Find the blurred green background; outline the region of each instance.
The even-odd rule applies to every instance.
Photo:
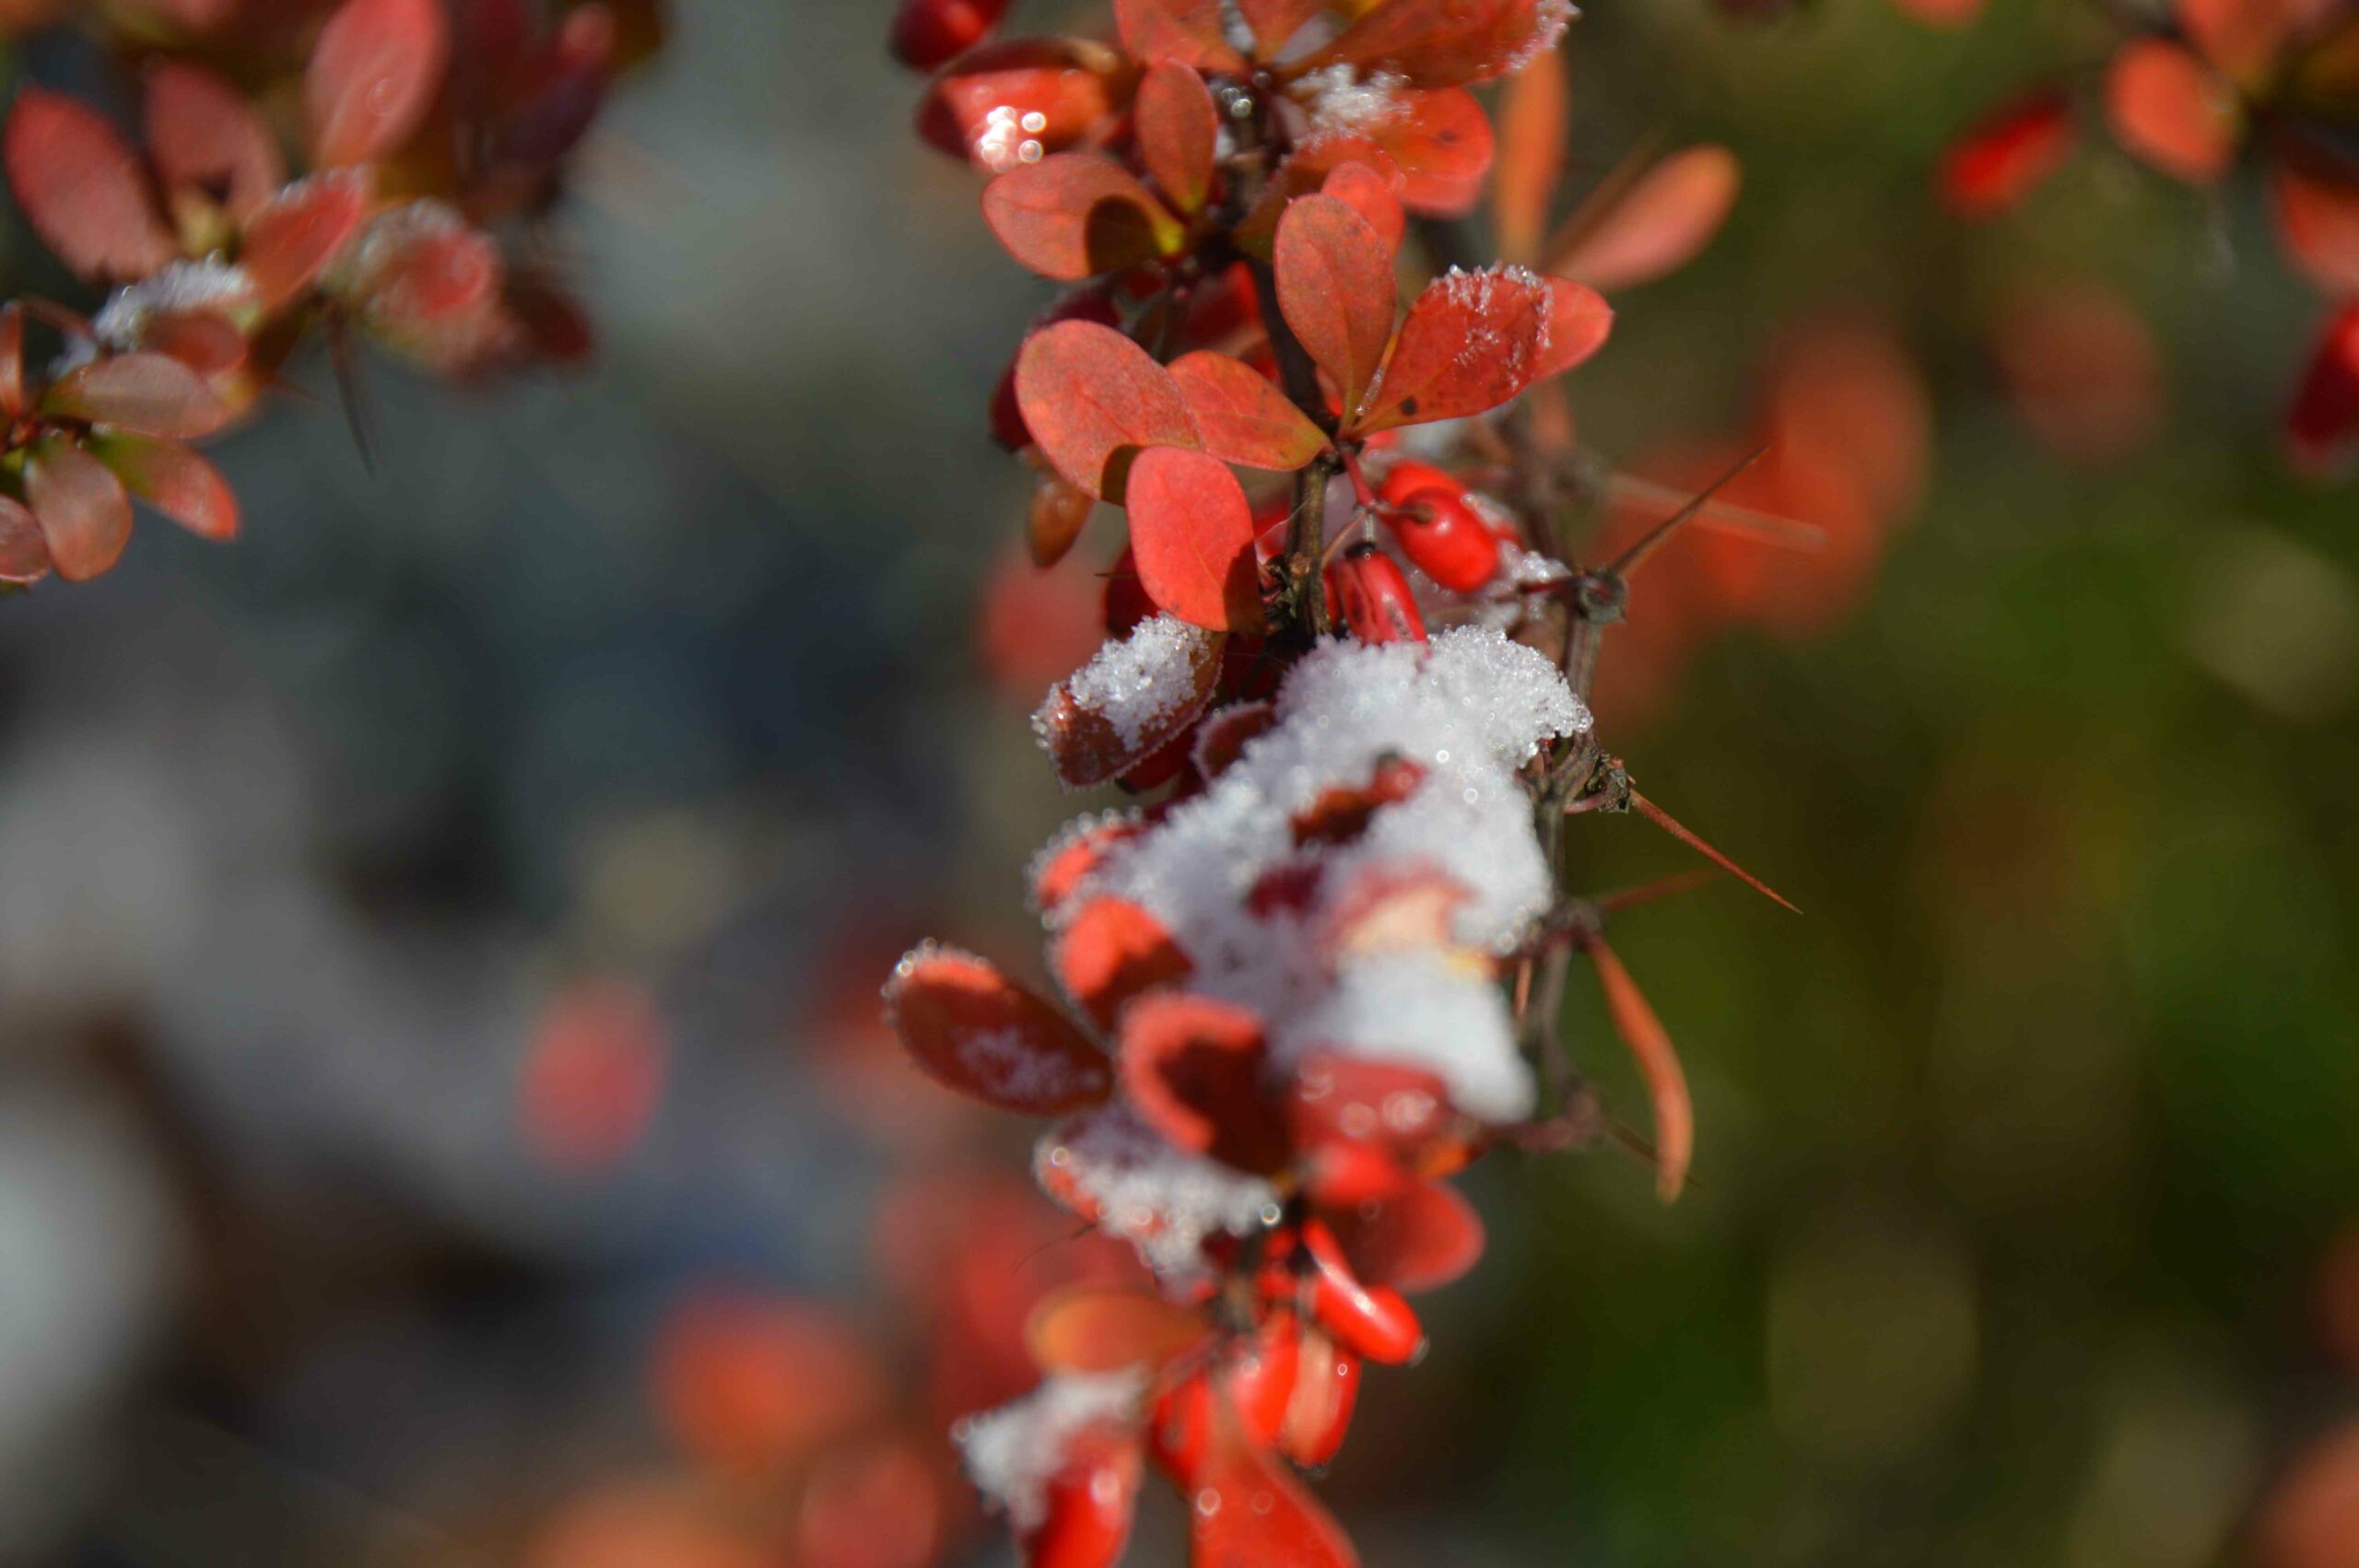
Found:
[[[1047,288],[993,252],[972,180],[907,134],[918,84],[886,65],[874,0],[681,6],[667,52],[621,90],[565,220],[573,266],[608,336],[588,380],[456,396],[375,369],[381,457],[365,472],[329,405],[288,403],[224,449],[250,537],[225,553],[145,523],[122,572],[0,604],[0,1561],[97,1564],[795,1562],[790,1547],[699,1558],[651,1538],[626,1560],[550,1544],[544,1521],[608,1477],[681,1473],[648,1358],[680,1293],[714,1279],[899,1323],[874,1247],[878,1198],[912,1167],[1021,1168],[1021,1135],[940,1127],[921,1084],[866,1121],[814,1087],[846,1068],[812,1020],[839,989],[863,998],[908,929],[1038,965],[1016,873],[1067,814],[1026,729],[1033,696],[979,650],[977,592],[1016,546],[1026,476],[984,439],[983,395]],[[1614,345],[1569,383],[1585,440],[1612,460],[1740,426],[1778,345],[1829,308],[1878,320],[1907,348],[1936,417],[1924,497],[1855,608],[1804,639],[1735,628],[1696,640],[1670,689],[1608,731],[1649,792],[1796,900],[1799,919],[1726,883],[1625,918],[1614,940],[1681,1045],[1698,1100],[1697,1185],[1666,1211],[1635,1160],[1495,1160],[1469,1181],[1495,1238],[1484,1268],[1435,1302],[1427,1363],[1376,1376],[1327,1494],[1374,1565],[2359,1564],[2359,1504],[2298,1550],[2258,1527],[2281,1480],[2359,1409],[2359,539],[2352,492],[2293,480],[2275,432],[2322,308],[2279,266],[2251,190],[2200,198],[2095,146],[2015,216],[1969,228],[1938,210],[1928,170],[1961,124],[2032,76],[2103,58],[2096,6],[1997,0],[1968,31],[1928,31],[1877,0],[1824,0],[1780,22],[1735,26],[1701,3],[1599,3],[1571,32],[1576,188],[1647,138],[1726,141],[1746,171],[1735,217],[1696,265],[1622,298]],[[579,976],[625,976],[661,1005],[660,1084],[607,1086],[630,1136],[595,1161],[534,1141],[531,1098],[551,999]],[[2117,399],[2091,439],[2043,438],[2009,369],[2008,301],[2049,287],[2100,287],[2149,328],[2155,379],[2072,347],[2056,396]],[[1684,851],[1633,819],[1590,819],[1575,841],[1599,889],[1683,869]],[[1567,1030],[1621,1115],[1644,1117],[1636,1077],[1578,987]],[[90,82],[88,52],[49,39],[23,57],[46,80]],[[1178,1562],[1171,1511],[1151,1516],[1135,1561]],[[56,286],[12,229],[10,270]],[[1049,30],[1061,8],[1026,0],[1017,30]],[[714,1513],[766,1541],[735,1492]],[[1003,1561],[987,1532],[945,1560]]]

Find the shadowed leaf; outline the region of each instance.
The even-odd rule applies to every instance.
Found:
[[[195,371],[181,361],[161,353],[141,352],[98,358],[66,374],[41,399],[42,412],[120,427],[138,434],[179,439],[198,439],[221,429],[231,411]]]
[[[983,193],[983,213],[995,236],[1016,262],[1043,275],[1072,282],[1119,269],[1179,248],[1184,232],[1142,182],[1110,160],[1092,154],[1058,154],[1000,175]]]
[[[1090,899],[1062,926],[1050,946],[1050,964],[1066,993],[1102,1028],[1110,1028],[1128,1004],[1144,992],[1185,977],[1193,966],[1161,921],[1138,904],[1110,896]]]
[[[1168,201],[1181,213],[1192,214],[1203,207],[1209,195],[1215,165],[1220,114],[1209,90],[1196,71],[1173,63],[1156,66],[1143,78],[1133,106],[1134,138],[1140,160]]]
[[[147,143],[167,190],[196,190],[219,202],[232,221],[243,224],[286,181],[284,155],[255,111],[233,87],[211,71],[181,62],[166,61],[154,65],[147,78],[144,117]]]

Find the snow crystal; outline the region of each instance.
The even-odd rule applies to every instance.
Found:
[[[1338,64],[1304,74],[1293,87],[1316,126],[1324,131],[1364,132],[1384,123],[1402,111],[1402,91],[1408,86],[1405,76],[1381,71],[1360,79],[1351,64]]]
[[[1273,1043],[1280,1059],[1293,1062],[1312,1050],[1330,1050],[1426,1069],[1443,1081],[1456,1107],[1483,1119],[1504,1122],[1531,1115],[1535,1094],[1530,1070],[1516,1049],[1511,1017],[1498,988],[1484,974],[1437,952],[1399,953],[1349,965],[1318,1004],[1287,1022]]]
[[[1126,747],[1135,748],[1179,708],[1200,696],[1197,666],[1209,642],[1210,634],[1172,615],[1159,614],[1139,625],[1125,640],[1106,642],[1085,668],[1062,684],[1074,705],[1107,719]],[[1035,732],[1049,744],[1049,720],[1057,705],[1054,693],[1034,717]]]
[[[128,352],[141,346],[150,320],[157,314],[252,304],[255,286],[245,270],[216,254],[198,260],[178,260],[168,263],[145,278],[114,290],[91,321],[97,340],[118,351]]]
[[[1037,1528],[1045,1520],[1047,1485],[1066,1461],[1068,1446],[1077,1434],[1103,1423],[1134,1424],[1140,1418],[1146,1380],[1142,1372],[1129,1368],[1107,1375],[1055,1375],[1022,1398],[959,1422],[951,1435],[962,1450],[966,1469],[978,1489],[1002,1507],[1013,1529],[1020,1536]]]
[[[1536,11],[1534,30],[1523,46],[1507,64],[1504,75],[1511,77],[1527,68],[1542,55],[1556,47],[1570,22],[1580,13],[1571,0],[1542,0]]]
[[[1051,1103],[1096,1086],[1098,1082],[1083,1063],[1063,1053],[1042,1050],[1032,1035],[1019,1026],[970,1032],[961,1036],[957,1047],[957,1059],[980,1089],[992,1097],[1026,1104]]]
[[[1277,1191],[1269,1182],[1172,1146],[1125,1106],[1116,1104],[1102,1108],[1046,1135],[1035,1151],[1035,1167],[1045,1188],[1076,1189],[1097,1210],[1099,1230],[1131,1242],[1144,1263],[1169,1286],[1193,1283],[1203,1273],[1203,1243],[1216,1234],[1246,1235],[1273,1223],[1282,1212]]]
[[[1503,263],[1473,271],[1453,266],[1432,285],[1452,304],[1475,317],[1456,357],[1459,364],[1469,367],[1497,361],[1524,366],[1533,365],[1547,354],[1552,327],[1551,291],[1545,281],[1523,266]],[[1513,321],[1512,307],[1520,303],[1534,310],[1536,329],[1511,340],[1494,329],[1499,316]],[[1524,295],[1522,301],[1504,300],[1499,298],[1502,288]]]

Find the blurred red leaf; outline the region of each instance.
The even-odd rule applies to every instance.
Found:
[[[1129,54],[1148,65],[1169,64],[1194,69],[1242,73],[1246,62],[1227,41],[1223,20],[1221,0],[1115,0],[1114,11],[1118,32]]]
[[[167,191],[196,191],[219,201],[231,220],[242,224],[286,182],[285,161],[278,146],[254,108],[230,84],[208,69],[168,59],[154,65],[147,78],[145,103],[145,139]]]
[[[236,538],[240,524],[239,504],[226,480],[207,460],[177,442],[111,434],[90,437],[91,451],[139,500],[201,538],[225,543]]]
[[[918,128],[924,139],[952,156],[968,158],[987,171],[1003,172],[1081,142],[1106,124],[1127,99],[1131,76],[1123,59],[1104,46],[1081,40],[1012,40],[982,46],[959,58],[935,78],[919,111]]]
[[[1113,845],[1136,837],[1144,827],[1134,816],[1113,816],[1094,821],[1087,819],[1036,858],[1029,871],[1031,901],[1045,919],[1054,915],[1086,878],[1097,869]]]
[[[1676,1199],[1684,1186],[1693,1149],[1693,1112],[1685,1080],[1673,1044],[1634,979],[1602,939],[1591,939],[1584,947],[1596,968],[1613,1024],[1638,1064],[1653,1106],[1659,1195],[1666,1203]]]
[[[1586,285],[1558,277],[1544,278],[1549,290],[1547,341],[1534,369],[1533,380],[1542,381],[1577,368],[1602,348],[1610,336],[1614,317],[1612,309],[1596,290]]]
[[[1269,1173],[1284,1163],[1289,1143],[1282,1105],[1263,1089],[1267,1046],[1261,1017],[1248,1008],[1205,996],[1165,991],[1138,1000],[1124,1015],[1118,1055],[1121,1083],[1129,1104],[1174,1145],[1245,1170]]]
[[[1217,353],[1200,351],[1175,360],[1168,369],[1186,401],[1203,451],[1226,462],[1258,469],[1288,472],[1302,468],[1328,443],[1325,435],[1273,382],[1240,361]]]
[[[655,1000],[643,988],[626,980],[593,976],[571,982],[550,1000],[528,1043],[522,1083],[522,1115],[525,1131],[542,1156],[566,1168],[593,1170],[610,1165],[627,1154],[644,1135],[661,1102],[668,1047],[666,1033]]]
[[[1003,1109],[1038,1115],[1062,1113],[1096,1104],[1107,1095],[1112,1074],[1105,1055],[1055,1008],[1008,978],[985,960],[954,950],[928,946],[914,950],[899,962],[884,991],[888,1014],[910,1052],[936,1080]]]
[[[1196,1481],[1191,1510],[1191,1568],[1357,1568],[1358,1557],[1340,1527],[1278,1458],[1269,1451],[1247,1440],[1238,1422],[1215,1422],[1211,1453]]]
[[[1071,321],[1050,325],[1027,337],[1016,359],[1015,388],[1018,405],[1033,439],[1062,476],[1099,498],[1121,501],[1131,459],[1139,449],[1153,447],[1193,448],[1198,440],[1180,391],[1165,368],[1121,332],[1091,322]]]
[[[2299,469],[2316,477],[2329,477],[2347,465],[2359,443],[2359,303],[2344,307],[2330,321],[2300,383],[2286,418],[2286,438],[2290,456]]]
[[[2106,75],[2105,101],[2115,137],[2126,150],[2159,171],[2197,184],[2215,181],[2233,162],[2244,128],[2235,91],[2185,48],[2163,38],[2142,38],[2124,44],[2112,57]]]
[[[2333,11],[2340,0],[2177,0],[2176,9],[2178,27],[2211,63],[2239,83],[2256,83],[2275,66],[2288,41]]]
[[[70,97],[28,84],[18,91],[0,137],[0,156],[11,191],[41,241],[71,270],[87,277],[125,279],[146,275],[173,258],[176,246],[157,208],[139,159],[105,119]]]
[[[287,188],[256,212],[247,228],[239,259],[253,284],[262,308],[268,311],[283,306],[309,287],[323,268],[341,251],[359,227],[368,198],[366,181],[352,175],[333,172],[317,175]]]
[[[33,582],[47,575],[52,565],[47,543],[33,512],[13,498],[0,496],[0,582],[21,584]]]
[[[13,421],[27,408],[23,360],[24,308],[19,301],[11,300],[0,305],[0,415]]]
[[[1223,638],[1182,627],[1175,647],[1159,647],[1176,624],[1146,622],[1124,634],[1125,642],[1105,646],[1088,666],[1053,687],[1033,718],[1034,731],[1049,753],[1059,779],[1071,789],[1094,786],[1125,775],[1179,740],[1209,701],[1219,677]],[[1143,637],[1156,639],[1144,651],[1144,660],[1184,659],[1185,668],[1176,673],[1158,667],[1146,675],[1127,668],[1141,652],[1127,646]],[[1100,659],[1125,673],[1109,683],[1105,680]]]
[[[1050,961],[1061,985],[1076,1004],[1102,1028],[1111,1028],[1127,1005],[1142,993],[1186,977],[1193,966],[1161,921],[1143,907],[1120,897],[1101,896],[1091,899],[1065,920],[1050,945]]]
[[[49,437],[37,443],[29,455],[25,470],[27,499],[41,524],[57,575],[68,581],[85,581],[103,574],[116,564],[129,540],[133,519],[130,500],[121,482],[95,458],[63,438]]]
[[[401,148],[418,129],[442,82],[449,53],[448,26],[439,0],[346,0],[322,29],[306,70],[302,96],[315,166],[325,168],[376,161]]]
[[[1198,1314],[1144,1292],[1112,1285],[1085,1283],[1066,1287],[1042,1299],[1029,1315],[1025,1336],[1033,1359],[1043,1371],[1054,1375],[1105,1374],[1133,1366],[1157,1367],[1189,1352],[1206,1339],[1209,1329]]]
[[[2352,1421],[2316,1438],[2295,1457],[2259,1504],[2252,1533],[2253,1559],[2259,1568],[2353,1568],[2359,1557],[2359,1421]]]
[[[1183,215],[1198,212],[1208,198],[1215,171],[1220,120],[1213,97],[1196,70],[1168,62],[1150,70],[1142,80],[1133,105],[1134,139],[1141,162],[1172,206]]]
[[[1670,154],[1602,205],[1576,212],[1548,244],[1548,271],[1609,292],[1646,284],[1679,269],[1702,252],[1723,225],[1737,198],[1743,178],[1736,156],[1724,146],[1706,143]]]
[[[42,413],[120,427],[134,433],[176,439],[198,439],[219,430],[232,412],[196,372],[179,360],[161,353],[140,352],[102,357],[70,371],[52,386],[40,402]]]
[[[1411,1295],[1440,1288],[1465,1275],[1483,1256],[1486,1235],[1480,1217],[1460,1192],[1443,1183],[1425,1182],[1334,1214],[1331,1222],[1356,1275],[1367,1283],[1389,1285]]]
[[[2004,300],[1992,331],[1992,352],[2011,404],[2038,440],[2071,461],[2100,464],[2126,458],[2151,439],[2161,425],[2165,392],[2165,366],[2145,322],[2121,297],[2100,285],[2055,283],[2016,292]]]
[[[1493,219],[1501,259],[1516,264],[1537,265],[1563,167],[1569,123],[1569,79],[1562,53],[1550,49],[1509,82],[1501,94],[1497,153],[1493,181]]]
[[[2281,243],[2295,267],[2330,297],[2359,297],[2359,170],[2347,167],[2332,170],[2281,159],[2271,166],[2270,181],[2272,214]]]
[[[1237,0],[1238,9],[1252,33],[1258,53],[1265,59],[1273,55],[1324,8],[1324,0]]]
[[[1404,206],[1428,215],[1456,216],[1470,211],[1480,199],[1495,150],[1490,122],[1474,95],[1459,87],[1401,94],[1399,111],[1378,120],[1362,133],[1391,157],[1401,174],[1398,194]]]
[[[1547,281],[1521,269],[1500,267],[1472,273],[1455,271],[1431,282],[1413,303],[1369,405],[1353,424],[1361,432],[1471,415],[1505,404],[1538,376],[1545,360],[1556,298]]]
[[[1402,76],[1414,87],[1437,88],[1481,82],[1511,73],[1537,50],[1554,45],[1572,10],[1563,0],[1384,0],[1304,63],[1304,70],[1344,63],[1366,74],[1386,72]]]
[[[1389,252],[1397,252],[1406,229],[1406,217],[1400,196],[1396,193],[1395,181],[1367,162],[1351,161],[1340,164],[1328,173],[1320,186],[1321,193],[1345,201],[1367,221]]]
[[[1140,579],[1148,595],[1165,611],[1191,624],[1213,630],[1257,631],[1263,621],[1251,510],[1235,474],[1217,458],[1201,451],[1157,446],[1142,453],[1133,467],[1127,496],[1132,545]]]
[[[2007,103],[1971,128],[1942,156],[1936,184],[1948,208],[1964,217],[1988,218],[2010,210],[2060,169],[2071,154],[2076,137],[2070,100],[2060,88],[2041,88]]]
[[[1390,249],[1375,229],[1353,206],[1334,195],[1312,194],[1294,200],[1279,221],[1273,251],[1276,295],[1283,316],[1314,362],[1334,380],[1346,417],[1358,407],[1377,372],[1394,325],[1396,297]]]
[[[983,213],[995,236],[1016,261],[1040,275],[1071,282],[1122,268],[1179,248],[1184,232],[1141,181],[1109,159],[1092,154],[1064,153],[1019,167],[997,177],[983,192]]]
[[[655,1338],[649,1371],[657,1411],[675,1440],[694,1457],[734,1474],[755,1475],[805,1457],[818,1447],[876,1419],[886,1409],[892,1392],[873,1352],[850,1327],[819,1307],[790,1299],[707,1290],[686,1298],[666,1314]]]

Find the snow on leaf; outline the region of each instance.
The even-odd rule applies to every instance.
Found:
[[[1117,1054],[1118,1069],[1127,1104],[1175,1146],[1241,1170],[1268,1173],[1284,1164],[1289,1141],[1282,1104],[1262,1084],[1267,1053],[1262,1018],[1250,1009],[1206,996],[1168,991],[1140,1000],[1124,1016]]]
[[[1033,1166],[1043,1189],[1088,1216],[1102,1233],[1130,1243],[1168,1290],[1180,1289],[1204,1277],[1204,1244],[1215,1235],[1249,1235],[1276,1223],[1284,1211],[1271,1182],[1176,1148],[1119,1101],[1056,1129],[1036,1146]]]
[[[130,278],[147,275],[173,258],[174,243],[158,211],[138,158],[104,118],[70,97],[29,85],[19,89],[0,136],[0,156],[12,193],[41,240],[69,269],[88,278]]]
[[[1049,753],[1060,780],[1069,788],[1086,788],[1120,777],[1183,731],[1203,709],[1218,680],[1222,638],[1167,614],[1144,620],[1123,638],[1109,640],[1082,670],[1053,687],[1032,719],[1035,735]]]
[[[1235,358],[1211,351],[1198,351],[1174,361],[1168,369],[1186,400],[1204,451],[1226,462],[1259,469],[1285,472],[1300,469],[1328,444],[1325,434],[1268,379]]]
[[[1169,614],[1207,630],[1258,631],[1263,621],[1251,510],[1240,485],[1224,462],[1207,452],[1156,446],[1142,453],[1133,464],[1126,495],[1133,552],[1142,585],[1154,603]]]
[[[1184,240],[1181,228],[1142,182],[1109,159],[1086,153],[1061,153],[1015,168],[994,180],[982,194],[983,214],[994,235],[1018,263],[1045,276],[1072,282],[1121,269],[1177,249]]]
[[[1508,401],[1538,376],[1551,357],[1550,329],[1555,310],[1554,294],[1546,281],[1524,269],[1502,266],[1471,273],[1455,269],[1430,284],[1413,303],[1380,381],[1354,428],[1363,432],[1480,413]]]
[[[1048,1516],[1050,1482],[1067,1462],[1075,1441],[1094,1429],[1134,1427],[1141,1419],[1145,1379],[1133,1369],[1103,1374],[1051,1375],[1031,1393],[1005,1406],[961,1420],[951,1433],[975,1486],[1002,1509],[1015,1531],[1023,1536],[1039,1528]]]
[[[889,1020],[918,1063],[941,1082],[1006,1110],[1044,1115],[1074,1110],[1103,1101],[1111,1084],[1111,1070],[1103,1053],[1050,1005],[1011,980],[986,961],[957,950],[930,945],[912,951],[898,963],[884,991]]]
[[[1093,496],[1120,502],[1132,459],[1141,448],[1155,447],[1193,448],[1198,440],[1183,396],[1165,368],[1120,331],[1088,321],[1065,321],[1028,336],[1016,360],[1015,393],[1027,430],[1061,474]]]
[[[1388,0],[1373,8],[1306,62],[1314,68],[1344,63],[1367,72],[1387,71],[1398,74],[1418,88],[1468,85],[1514,74],[1541,52],[1554,47],[1573,13],[1568,0]]]
[[[302,99],[316,167],[328,168],[376,161],[400,149],[417,130],[440,87],[449,53],[448,27],[438,0],[346,0],[323,28],[306,70]]]
[[[1684,148],[1661,159],[1599,208],[1577,211],[1549,244],[1546,270],[1608,292],[1637,287],[1677,271],[1702,252],[1723,225],[1738,196],[1742,171],[1735,155],[1723,146],[1706,144]]]
[[[1593,287],[1564,278],[1551,277],[1544,280],[1550,289],[1548,340],[1534,369],[1534,381],[1544,380],[1578,367],[1603,346],[1610,334],[1614,318],[1612,309]]]
[[[1314,193],[1292,201],[1278,222],[1273,251],[1276,293],[1283,316],[1314,362],[1334,380],[1346,415],[1357,408],[1378,369],[1394,324],[1395,291],[1390,248],[1358,211],[1338,197]]]
[[[1195,70],[1167,62],[1151,69],[1141,81],[1133,104],[1134,138],[1139,158],[1167,199],[1183,215],[1198,212],[1209,197],[1215,164],[1221,116],[1209,90]]]

